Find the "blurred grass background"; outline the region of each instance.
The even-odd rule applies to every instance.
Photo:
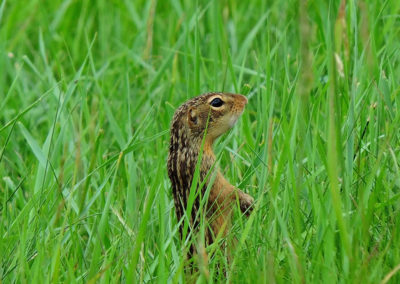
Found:
[[[220,253],[208,254],[208,263],[203,261],[197,279],[199,283],[225,281],[225,276],[215,272],[222,266],[233,283],[400,283],[400,175],[399,164],[400,86],[400,1],[293,1],[155,1],[1,0],[0,8],[0,283],[86,282],[186,282],[183,256],[166,168],[170,121],[175,109],[188,98],[211,90],[246,94],[250,101],[238,125],[216,145],[222,171],[230,182],[256,198],[257,208],[249,219],[236,215],[231,237],[238,240],[231,264]]]

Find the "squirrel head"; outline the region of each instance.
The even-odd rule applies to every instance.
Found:
[[[239,117],[242,113],[247,102],[247,97],[238,94],[222,93],[209,93],[196,98],[192,102],[186,109],[186,123],[187,127],[190,131],[191,135],[197,138],[202,138],[205,130],[207,128],[206,140],[211,143],[228,130],[233,127]]]

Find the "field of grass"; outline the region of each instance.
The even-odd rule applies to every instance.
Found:
[[[249,219],[236,213],[230,238],[237,239],[231,262],[227,262],[222,252],[207,247],[199,260],[198,282],[269,283],[400,283],[400,277],[400,69],[400,1],[344,1],[268,1],[113,0],[83,1],[0,0],[0,283],[99,282],[185,283],[188,279],[184,269],[183,243],[180,239],[166,167],[169,139],[169,124],[175,109],[188,98],[210,91],[240,92],[250,99],[245,112],[233,130],[219,139],[215,148],[221,170],[230,182],[255,197],[256,207]],[[216,272],[222,266],[227,274]]]

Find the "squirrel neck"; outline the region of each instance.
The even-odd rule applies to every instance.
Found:
[[[190,170],[194,174],[195,167],[200,153],[202,150],[202,155],[201,170],[207,172],[215,162],[215,155],[213,151],[213,145],[215,140],[208,137],[206,137],[202,148],[203,140],[202,136],[195,138],[189,134],[182,136],[182,143],[179,143],[178,147],[180,147],[180,151],[187,153],[191,153],[192,157],[192,166]]]
[[[169,172],[171,179],[175,185],[182,190],[189,188],[192,181],[200,153],[202,149],[202,145],[203,135],[193,136],[189,129],[185,129],[184,127],[173,127],[171,130],[171,137],[168,162]],[[203,149],[202,160],[200,166],[200,179],[203,180],[207,175],[209,171],[212,167],[215,161],[215,156],[212,148],[214,139],[207,139],[210,137],[206,137]]]

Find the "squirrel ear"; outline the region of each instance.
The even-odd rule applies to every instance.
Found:
[[[187,118],[189,126],[192,127],[196,125],[197,125],[197,117],[196,112],[193,106],[191,107],[190,107],[187,113]]]

